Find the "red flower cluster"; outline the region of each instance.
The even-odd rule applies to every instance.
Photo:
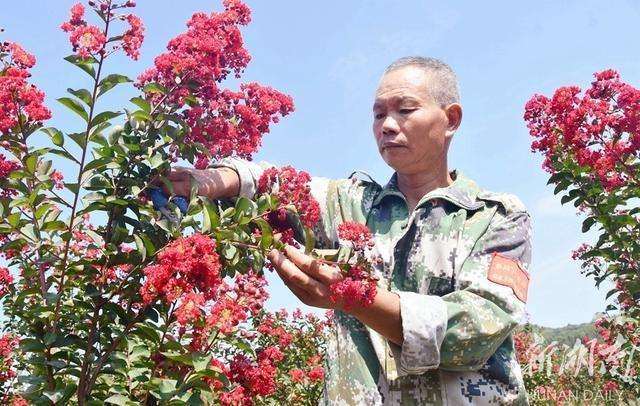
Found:
[[[234,155],[249,159],[261,144],[262,135],[269,132],[269,126],[271,122],[277,123],[280,116],[284,116],[293,111],[293,103],[291,98],[271,88],[254,83],[241,84],[241,92],[235,92],[224,90],[216,96],[217,100],[208,103],[207,107],[199,106],[190,108],[186,113],[188,123],[191,129],[189,141],[206,145],[211,156],[217,158]],[[202,154],[199,158],[199,167],[208,164],[208,159]]]
[[[232,71],[238,78],[251,59],[243,45],[243,40],[238,26],[247,24],[250,20],[250,9],[239,0],[224,0],[224,12],[211,14],[197,13],[187,22],[188,30],[170,41],[167,52],[158,56],[153,67],[140,75],[138,85],[142,87],[151,82],[159,83],[170,90],[169,103],[180,106],[184,105],[186,96],[193,96],[197,102],[190,102],[183,113],[191,130],[185,142],[201,144],[208,150],[198,157],[198,167],[206,166],[210,157],[218,158],[235,155],[250,158],[260,145],[262,135],[269,131],[269,124],[294,110],[291,98],[271,88],[254,83],[241,85],[240,92],[220,89],[218,85]],[[174,154],[180,153],[175,146]],[[147,95],[152,99],[159,96]]]
[[[241,391],[245,398],[242,404],[251,404],[251,399],[257,396],[268,396],[274,393],[276,389],[276,384],[275,380],[277,372],[277,365],[284,357],[283,353],[276,347],[267,347],[258,353],[257,361],[254,365],[248,358],[238,354],[231,363],[230,368],[230,380],[235,383],[239,384],[243,391]]]
[[[50,178],[53,182],[55,188],[58,189],[63,189],[64,187],[64,181],[63,183],[64,178],[61,172],[57,170],[55,170],[50,174]]]
[[[4,267],[0,267],[0,298],[1,298],[8,293],[9,289],[9,288],[13,283],[13,277],[7,268]]]
[[[0,385],[16,376],[16,372],[13,368],[13,355],[19,343],[19,339],[10,333],[6,333],[0,337]]]
[[[553,174],[558,169],[553,166],[553,158],[568,153],[581,165],[594,169],[595,176],[607,190],[619,187],[635,177],[635,173],[624,162],[631,157],[637,156],[640,149],[640,91],[632,86],[621,81],[618,73],[612,70],[607,70],[595,74],[595,80],[581,97],[579,87],[573,86],[558,88],[551,99],[541,95],[534,95],[526,104],[524,118],[533,137],[532,150],[542,152],[545,156],[544,168]]]
[[[350,243],[355,250],[363,251],[372,248],[374,245],[371,232],[366,225],[354,222],[344,222],[338,226],[338,235],[339,239]]]
[[[278,341],[278,344],[282,347],[286,347],[290,345],[294,337],[291,333],[287,331],[281,323],[282,319],[286,319],[286,313],[273,316],[275,315],[269,313],[264,316],[257,328],[258,332],[266,336],[268,336]]]
[[[15,396],[12,398],[11,405],[12,406],[29,406],[29,404],[26,399],[25,399],[20,396]]]
[[[125,53],[133,60],[138,60],[140,55],[139,50],[141,47],[144,40],[144,33],[145,29],[141,19],[137,15],[129,14],[123,17],[128,23],[130,28],[123,34],[122,43],[122,47]]]
[[[216,242],[209,237],[198,233],[175,241],[169,244],[158,254],[156,263],[145,268],[144,273],[147,278],[141,290],[142,296],[145,304],[153,303],[158,297],[167,303],[176,303],[175,318],[182,327],[181,336],[189,328],[192,339],[190,346],[195,351],[205,350],[209,345],[208,339],[211,331],[226,335],[233,333],[239,324],[245,321],[252,315],[261,310],[268,295],[266,291],[266,281],[262,276],[251,272],[247,274],[237,274],[232,285],[222,279],[220,259],[216,251]]]
[[[96,53],[103,52],[107,40],[105,34],[97,27],[92,25],[88,25],[84,18],[85,8],[80,2],[71,7],[71,16],[69,21],[63,23],[60,28],[64,31],[70,34],[69,40],[73,47],[73,51],[80,57],[86,58]]]
[[[273,194],[277,198],[279,207],[274,211],[267,213],[266,218],[275,231],[282,234],[281,240],[286,243],[294,243],[293,238],[293,230],[287,220],[287,207],[294,207],[299,215],[303,225],[307,227],[312,227],[320,220],[320,208],[318,203],[312,195],[309,183],[311,179],[310,175],[306,172],[302,171],[298,172],[292,166],[287,166],[280,168],[270,168],[264,171],[258,182],[258,193],[262,194],[267,193]]]
[[[17,127],[18,131],[23,131],[31,123],[37,123],[51,118],[51,113],[43,104],[45,94],[27,81],[30,76],[28,69],[35,65],[35,57],[27,52],[17,44],[6,42],[0,44],[0,54],[5,53],[7,59],[2,58],[0,62],[4,62],[4,68],[0,70],[0,135],[8,132]]]
[[[18,162],[7,160],[3,154],[0,154],[0,179],[5,179],[14,171],[21,167]],[[9,188],[0,188],[0,198],[4,198],[12,196],[16,193],[15,189]]]
[[[351,309],[355,306],[370,306],[373,302],[377,293],[377,280],[372,276],[371,272],[359,265],[350,265],[349,269],[343,279],[330,285],[331,295],[331,300],[337,303],[342,303],[345,310]]]
[[[209,331],[215,330],[222,334],[228,335],[234,332],[240,323],[245,322],[248,318],[261,310],[268,297],[266,290],[267,283],[263,276],[250,272],[249,273],[236,275],[233,286],[224,283],[220,285],[216,301],[208,304],[205,308],[205,322],[202,326],[195,334],[197,336],[205,335]],[[200,344],[197,339],[194,343],[196,347]]]
[[[16,67],[20,69],[27,69],[31,68],[35,65],[36,61],[35,57],[24,50],[19,44],[13,43],[8,42],[2,45],[2,52],[6,52],[10,54],[11,58],[11,63]]]
[[[107,44],[106,33],[95,25],[89,25],[85,19],[85,8],[80,2],[71,7],[71,16],[69,20],[61,25],[61,29],[70,34],[69,38],[74,50],[79,57],[86,58],[98,54],[106,56],[106,52],[105,48]],[[118,16],[119,19],[128,23],[129,28],[120,36],[118,41],[114,40],[109,42],[118,44],[113,47],[114,51],[121,47],[125,53],[133,60],[137,60],[140,55],[139,50],[143,43],[145,28],[140,18],[132,14],[125,14]],[[131,1],[121,4],[105,1],[94,2],[90,0],[89,5],[91,6],[102,15],[113,21],[114,10],[121,8],[128,8],[135,7],[135,2]]]
[[[301,383],[306,381],[307,378],[312,381],[320,381],[324,380],[324,373],[325,375],[324,368],[318,365],[313,367],[307,372],[301,369],[297,368],[290,370],[289,373],[293,382]]]
[[[214,240],[207,236],[198,233],[190,236],[181,238],[170,243],[157,255],[156,264],[145,267],[144,272],[147,279],[141,289],[141,293],[145,304],[149,304],[159,298],[170,304],[180,298],[188,298],[191,304],[197,303],[193,295],[187,296],[191,293],[200,294],[206,299],[214,298],[221,281],[221,267]]]
[[[291,382],[303,385],[308,389],[315,387],[324,379],[323,357],[321,353],[307,350],[317,348],[310,343],[316,343],[325,332],[324,328],[329,325],[329,321],[322,321],[313,315],[304,316],[298,309],[293,315],[295,324],[288,322],[288,314],[284,309],[275,313],[264,312],[253,319],[253,330],[241,330],[252,334],[250,338],[247,334],[241,335],[257,345],[256,358],[252,360],[246,354],[238,353],[231,357],[228,368],[222,360],[211,361],[233,385],[231,391],[220,394],[220,402],[224,405],[252,405],[258,395],[265,400],[277,400],[269,396],[293,387],[283,386]],[[219,389],[224,386],[222,382],[216,379],[209,383]]]
[[[374,246],[373,236],[366,225],[354,222],[344,222],[338,226],[338,236],[341,242],[345,242],[355,250],[355,256],[343,265],[347,265],[347,270],[343,272],[343,279],[334,283],[330,286],[332,300],[337,303],[342,303],[345,309],[348,310],[355,306],[368,306],[372,304],[377,293],[377,279],[373,276],[370,264],[366,257],[365,252]]]

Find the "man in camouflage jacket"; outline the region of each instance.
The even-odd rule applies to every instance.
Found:
[[[448,65],[430,58],[403,58],[391,65],[381,80],[374,106],[374,134],[383,158],[396,172],[385,186],[353,176],[348,179],[335,180],[313,177],[310,187],[321,208],[321,224],[315,229],[320,247],[333,248],[338,244],[337,226],[344,221],[356,221],[367,225],[374,237],[377,272],[380,278],[378,295],[371,307],[344,312],[337,308],[335,333],[329,340],[324,403],[333,405],[526,404],[527,400],[511,334],[523,317],[527,295],[531,233],[530,218],[523,205],[515,196],[483,190],[459,171],[449,171],[445,162],[448,145],[461,120],[455,77]],[[297,250],[288,247],[286,255],[274,251],[270,258],[287,286],[306,304],[321,307],[336,307],[328,298],[328,286],[337,273]],[[268,164],[257,164],[237,159],[226,159],[213,166],[233,168],[235,194],[253,198],[258,178]],[[434,182],[417,182],[423,174]]]

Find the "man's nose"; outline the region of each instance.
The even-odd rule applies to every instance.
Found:
[[[398,133],[399,133],[399,126],[396,120],[390,115],[388,115],[385,119],[382,124],[382,131],[383,135],[387,136],[388,135],[394,135]]]

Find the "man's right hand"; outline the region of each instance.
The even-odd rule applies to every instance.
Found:
[[[173,191],[171,192],[165,183],[157,179],[154,183],[161,187],[164,192],[169,195],[183,196],[189,199],[192,183],[197,186],[197,194],[213,200],[217,199],[237,196],[239,192],[240,182],[238,175],[233,169],[223,167],[214,169],[199,169],[177,166],[172,168],[165,176],[166,180],[171,184]]]

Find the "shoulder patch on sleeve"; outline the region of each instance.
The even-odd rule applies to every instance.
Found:
[[[486,191],[480,191],[477,196],[479,199],[497,202],[501,204],[505,208],[506,213],[519,212],[527,212],[526,208],[524,204],[516,195],[509,193],[501,193]]]
[[[518,299],[526,304],[530,278],[528,273],[517,260],[508,257],[498,253],[493,253],[491,263],[488,271],[487,278],[493,282],[511,288]]]

